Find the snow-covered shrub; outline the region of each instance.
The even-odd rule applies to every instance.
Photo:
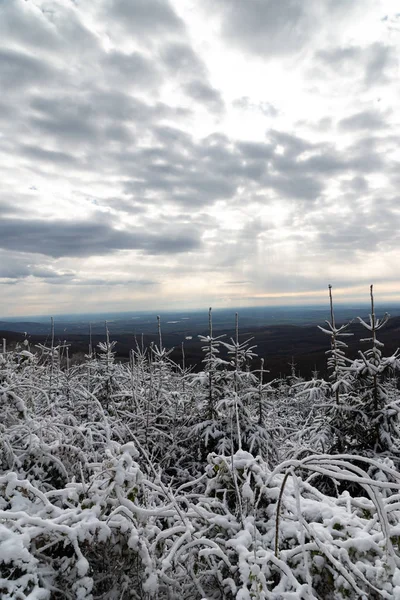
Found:
[[[162,343],[160,325],[158,345],[147,350],[137,345],[127,363],[117,363],[108,333],[97,358],[90,349],[85,363],[71,366],[65,346],[32,351],[26,346],[0,354],[0,398],[3,406],[0,427],[0,594],[1,598],[114,600],[183,598],[197,600],[326,598],[333,599],[400,598],[400,481],[398,473],[399,391],[391,372],[397,370],[397,355],[385,360],[374,335],[379,323],[372,324],[372,348],[353,362],[338,353],[339,330],[332,319],[330,333],[335,342],[330,351],[331,378],[327,381],[317,376],[306,382],[294,374],[285,380],[266,381],[263,360],[259,370],[252,373],[245,363],[254,356],[249,341],[239,343],[239,333],[225,345],[227,360],[219,358],[220,341],[213,336],[210,311],[210,335],[202,340],[206,347],[204,371],[194,376],[172,363]],[[356,453],[365,426],[375,431],[390,433],[390,445],[369,444],[364,456]],[[340,432],[347,454],[326,454],[326,448],[334,449]],[[353,422],[355,407],[376,420]],[[379,412],[374,412],[374,390],[378,389]],[[333,387],[346,378],[346,386]]]

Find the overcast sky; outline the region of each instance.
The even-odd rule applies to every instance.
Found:
[[[326,301],[328,283],[333,284],[338,301],[368,300],[368,285],[374,283],[379,300],[400,300],[400,81],[399,77],[400,7],[395,0],[0,0],[0,316],[132,309],[315,303]]]

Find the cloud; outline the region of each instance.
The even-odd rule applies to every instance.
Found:
[[[172,42],[166,44],[161,48],[160,53],[161,61],[168,69],[171,74],[180,76],[193,78],[193,76],[205,78],[206,74],[206,69],[203,62],[188,43],[182,42]]]
[[[389,203],[390,206],[380,205],[379,196],[375,197],[373,202],[368,203],[354,196],[351,203],[353,210],[347,211],[344,218],[339,213],[326,220],[323,214],[316,214],[310,218],[318,234],[318,244],[321,250],[335,253],[336,258],[341,255],[344,261],[361,254],[370,255],[377,252],[382,244],[386,249],[398,247],[400,240],[399,230],[400,224],[400,215],[396,212],[394,203]]]
[[[363,52],[362,48],[358,46],[348,46],[344,47],[340,47],[318,50],[315,56],[326,64],[336,69],[345,69],[349,62],[352,66],[354,61],[358,61],[361,57]]]
[[[284,0],[278,3],[267,0],[265,1],[255,0],[245,4],[237,0],[226,0],[222,3],[224,10],[222,28],[222,34],[232,42],[240,43],[244,48],[261,55],[276,54],[286,54],[299,49],[305,44],[310,33],[312,25],[303,4],[292,0]]]
[[[386,36],[377,0],[366,0],[362,7],[349,0],[281,0],[221,0],[188,7],[177,0],[102,0],[92,3],[59,0],[3,1],[0,23],[0,162],[1,166],[0,279],[19,283],[19,290],[53,288],[54,299],[64,285],[75,303],[82,285],[119,288],[113,297],[122,298],[124,285],[136,287],[144,299],[147,287],[160,282],[160,302],[177,293],[197,303],[211,291],[223,298],[229,285],[238,296],[264,291],[272,283],[283,290],[316,286],[329,263],[343,269],[350,257],[357,266],[354,276],[377,255],[384,264],[398,264],[398,148],[397,81],[394,77],[398,55],[395,36]]]
[[[150,60],[141,53],[137,52],[123,53],[114,49],[105,55],[102,63],[107,79],[112,83],[123,85],[124,89],[129,88],[141,90],[143,86],[151,87],[159,83],[162,77],[154,61]]]
[[[339,73],[342,77],[350,78],[357,80],[361,79],[364,85],[368,87],[390,82],[390,70],[396,67],[398,62],[396,49],[384,42],[374,42],[364,46],[352,45],[339,46],[316,51],[316,59],[331,70],[332,74],[336,79]]]
[[[312,143],[303,138],[276,130],[268,130],[266,142],[246,142],[232,140],[222,135],[212,135],[196,142],[187,132],[166,126],[153,128],[159,145],[124,153],[119,159],[124,165],[124,171],[131,176],[124,181],[124,191],[131,196],[134,211],[137,205],[134,201],[145,202],[151,198],[152,203],[172,202],[192,210],[196,207],[211,205],[220,200],[235,200],[239,188],[243,187],[254,190],[269,190],[283,198],[314,201],[324,193],[328,178],[351,174],[358,177],[382,169],[384,150],[378,148],[368,140],[360,139],[358,143],[340,151],[331,143]]]
[[[69,280],[70,280],[75,276],[74,272],[70,270],[64,271],[60,270],[56,270],[54,267],[42,265],[35,265],[29,264],[30,271],[30,275],[34,277],[43,279],[50,280],[51,283],[55,282],[60,283],[64,283]]]
[[[57,33],[55,28],[47,17],[45,11],[32,2],[26,2],[23,0],[14,0],[7,2],[3,2],[1,7],[2,17],[0,20],[0,33],[2,41],[16,41],[25,46],[33,47],[34,48],[56,49],[59,43]]]
[[[60,283],[64,283],[75,276],[74,271],[67,269],[61,269],[51,264],[47,258],[40,261],[35,260],[31,253],[27,253],[10,251],[0,249],[0,279],[7,279],[16,283],[29,278],[35,278]]]
[[[53,137],[59,137],[63,139],[80,140],[89,140],[97,137],[99,129],[95,120],[97,110],[94,106],[84,94],[78,94],[73,96],[56,94],[54,97],[33,96],[30,102],[30,106],[33,111],[30,116],[29,122],[32,127],[40,131]]]
[[[111,19],[114,24],[116,20],[120,25],[130,36],[141,37],[151,35],[152,39],[156,39],[161,35],[182,34],[185,30],[184,23],[178,16],[171,5],[168,0],[109,0],[105,5],[105,10],[106,18]]]
[[[103,255],[118,250],[139,250],[149,254],[171,254],[194,251],[200,247],[199,233],[188,228],[178,228],[174,231],[160,231],[156,233],[148,232],[139,227],[126,230],[119,230],[106,223],[101,222],[59,221],[49,221],[37,219],[20,219],[4,218],[0,223],[0,248],[22,252],[36,253],[54,257]]]
[[[364,110],[339,121],[338,128],[344,131],[351,131],[368,130],[366,131],[381,130],[387,128],[388,126],[381,114],[378,113],[372,110]]]
[[[77,158],[71,154],[66,153],[53,150],[48,150],[44,148],[37,146],[26,144],[21,144],[19,147],[19,151],[21,155],[33,160],[42,161],[48,163],[54,163],[60,165],[66,165],[77,166],[78,162]]]
[[[22,278],[28,277],[31,273],[26,261],[21,260],[21,257],[16,257],[2,252],[0,253],[2,260],[0,266],[0,278],[5,278],[9,279],[18,280]]]
[[[219,92],[208,84],[199,80],[193,80],[185,85],[184,89],[187,95],[194,100],[206,106],[210,110],[217,112],[221,112],[224,107],[224,103]]]
[[[112,277],[108,278],[80,277],[75,276],[73,277],[59,277],[46,280],[46,284],[63,285],[83,287],[90,287],[95,286],[112,288],[116,286],[129,286],[129,288],[145,288],[159,285],[158,281],[150,279],[134,279],[126,277],[122,278],[118,278]]]
[[[222,35],[232,44],[266,59],[276,56],[284,56],[299,52],[312,43],[314,37],[320,39],[333,23],[352,18],[358,12],[357,8],[351,0],[326,0],[322,3],[318,0],[310,0],[306,2],[299,0],[282,0],[278,2],[271,0],[252,0],[246,3],[239,0],[221,0],[218,4],[217,9],[220,13],[220,24]],[[214,2],[207,2],[207,6],[215,10],[216,6]]]
[[[103,143],[107,154],[107,141],[111,139],[125,143],[134,143],[136,131],[143,135],[145,127],[152,127],[164,119],[170,118],[178,120],[189,111],[173,107],[161,102],[148,103],[130,94],[111,90],[89,89],[84,91],[72,93],[49,93],[45,98],[36,94],[32,94],[25,118],[35,135],[41,136],[41,144],[48,143],[56,146],[56,151],[69,152],[75,148],[80,154],[91,146],[98,157],[99,144]]]
[[[204,63],[190,45],[184,42],[166,43],[160,50],[160,57],[162,65],[167,69],[168,75],[173,77],[181,82],[183,92],[188,96],[190,100],[195,100],[207,110],[218,113],[224,111],[224,102],[219,91],[210,84],[208,71]]]
[[[5,48],[0,48],[0,84],[1,88],[7,95],[16,92],[33,84],[44,83],[49,80],[54,74],[53,69],[47,64],[23,52]]]
[[[297,155],[298,156],[309,150],[313,149],[313,144],[307,140],[289,132],[270,129],[267,133],[267,139],[271,139],[275,146],[282,146],[284,151],[286,155],[293,156]]]
[[[239,151],[241,152],[245,160],[249,160],[272,159],[274,154],[274,148],[272,144],[263,142],[255,142],[247,141],[245,142],[238,142],[237,146]]]

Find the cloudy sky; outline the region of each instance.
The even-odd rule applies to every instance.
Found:
[[[398,0],[0,0],[0,316],[157,308],[316,303],[325,301],[328,282],[335,287],[337,300],[368,300],[368,285],[374,282],[379,299],[400,300],[400,81],[399,77],[400,19]]]

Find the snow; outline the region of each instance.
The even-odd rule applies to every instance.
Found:
[[[397,356],[385,359],[377,343],[350,364],[337,350],[344,328],[323,327],[337,345],[329,357],[334,367],[332,380],[291,378],[265,383],[259,369],[248,373],[245,361],[254,354],[249,342],[224,344],[230,355],[228,362],[218,358],[221,339],[203,335],[204,351],[203,371],[197,374],[186,373],[172,364],[164,347],[135,353],[133,365],[119,364],[114,360],[114,343],[108,339],[98,346],[100,357],[87,356],[86,362],[67,371],[57,363],[63,349],[18,350],[1,357],[0,388],[3,409],[0,437],[0,588],[4,598],[48,599],[56,586],[68,590],[73,598],[92,600],[101,597],[128,598],[131,589],[141,597],[223,600],[224,596],[240,599],[369,598],[373,594],[392,600],[400,599],[400,479],[398,468],[400,396],[396,382],[386,370],[399,368]],[[374,401],[372,373],[381,379],[378,394],[382,419],[368,420]],[[379,437],[367,449],[363,444],[374,434],[379,423]],[[334,450],[339,435],[344,451]]]

